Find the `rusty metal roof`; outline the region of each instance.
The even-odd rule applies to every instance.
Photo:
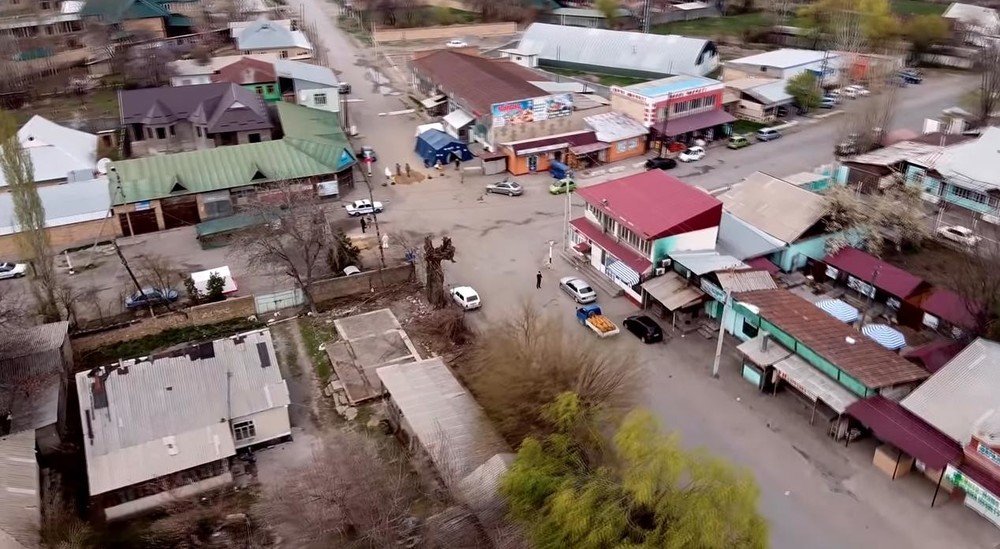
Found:
[[[507,61],[498,61],[448,50],[441,50],[417,59],[412,62],[413,67],[426,78],[430,80],[440,89],[459,101],[464,102],[471,108],[478,111],[477,116],[489,113],[492,105],[498,103],[543,97],[551,94],[529,82],[544,79],[536,73],[528,69]]]

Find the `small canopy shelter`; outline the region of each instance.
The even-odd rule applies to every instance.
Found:
[[[816,303],[816,306],[842,322],[850,324],[858,320],[859,316],[859,311],[854,307],[839,299],[828,299]]]
[[[452,162],[457,158],[462,161],[472,160],[473,156],[467,145],[444,132],[436,129],[430,129],[417,136],[415,150],[418,155],[423,159],[425,166],[429,167],[440,161],[443,165]]]
[[[900,332],[890,326],[883,324],[865,324],[861,330],[863,334],[889,350],[896,351],[906,346],[905,336]]]

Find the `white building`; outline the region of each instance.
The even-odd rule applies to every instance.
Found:
[[[238,23],[230,23],[231,36],[235,40],[237,49],[246,54],[263,54],[272,53],[276,54],[282,59],[307,59],[313,56],[313,46],[301,30],[296,30],[292,21],[288,20],[273,21],[265,19],[259,19],[248,24]]]
[[[339,81],[333,71],[326,67],[298,61],[284,60],[279,60],[274,63],[275,74],[278,79],[280,88],[283,94],[290,90],[294,91],[296,104],[312,108],[335,112],[339,112]]]
[[[818,75],[832,75],[839,66],[837,53],[832,52],[797,49],[780,49],[731,60],[724,63],[723,80],[727,82],[747,78],[761,78],[787,80],[809,69]]]
[[[17,135],[22,147],[28,152],[33,164],[35,182],[42,184],[93,180],[96,174],[98,136],[57,124],[36,114],[18,130]],[[4,175],[0,172],[0,187],[5,187],[7,183]]]
[[[89,489],[94,507],[102,509],[107,520],[122,519],[150,511],[175,498],[186,497],[231,484],[230,460],[240,450],[291,436],[288,408],[290,402],[287,386],[281,375],[269,331],[265,329],[193,346],[163,355],[127,360],[76,375]]]

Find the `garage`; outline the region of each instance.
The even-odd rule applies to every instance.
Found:
[[[186,196],[184,197],[171,198],[161,200],[160,205],[163,214],[164,222],[164,228],[169,229],[197,224],[201,221],[198,209],[197,200],[195,196]]]
[[[145,234],[155,232],[159,230],[155,212],[154,210],[143,210],[126,214],[124,213],[118,214],[120,224],[123,236],[129,236]]]

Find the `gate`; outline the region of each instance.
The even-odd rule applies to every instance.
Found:
[[[300,306],[304,304],[304,293],[299,289],[293,289],[269,294],[255,295],[255,308],[258,315],[292,307]]]

